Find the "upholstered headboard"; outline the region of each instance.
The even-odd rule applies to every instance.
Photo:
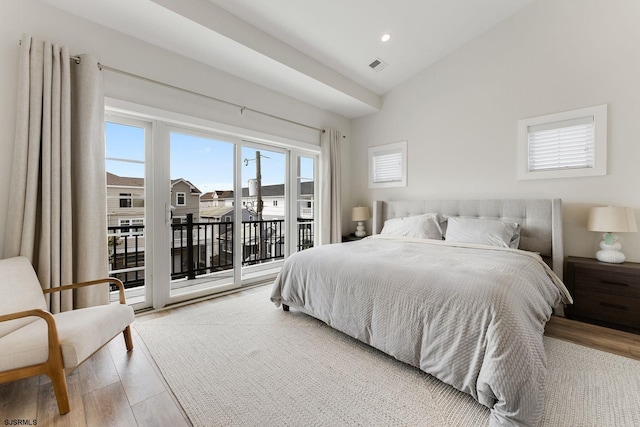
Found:
[[[429,213],[439,213],[445,216],[468,218],[496,219],[520,224],[521,230],[520,249],[539,253],[552,268],[558,277],[562,279],[564,256],[563,251],[562,228],[562,205],[560,199],[528,199],[504,200],[435,200],[413,201],[375,201],[373,208],[373,234],[379,234],[386,219]]]

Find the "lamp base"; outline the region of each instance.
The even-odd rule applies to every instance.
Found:
[[[359,221],[357,226],[356,229],[355,236],[361,238],[366,236],[366,232],[365,230],[364,223],[361,221]]]
[[[603,241],[599,243],[601,250],[596,252],[596,259],[599,261],[609,263],[623,263],[626,258],[624,254],[620,251],[621,245],[618,241],[612,244],[608,244]]]

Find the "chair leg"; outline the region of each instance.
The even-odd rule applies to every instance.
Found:
[[[133,349],[133,343],[130,328],[128,325],[124,330],[123,333],[126,347],[129,352]]]
[[[64,415],[70,411],[70,404],[69,399],[68,390],[64,368],[61,367],[57,369],[51,369],[48,374],[52,381],[53,386],[56,397],[57,402],[60,415]]]

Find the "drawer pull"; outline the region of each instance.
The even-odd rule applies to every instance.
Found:
[[[600,305],[606,307],[618,309],[623,310],[627,310],[629,309],[625,306],[620,305],[616,304],[608,303],[604,302],[600,302]]]
[[[618,286],[627,287],[630,286],[626,283],[617,282],[605,280],[601,280],[601,283],[607,285],[611,285]]]

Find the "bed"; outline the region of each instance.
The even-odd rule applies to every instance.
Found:
[[[542,412],[546,366],[546,357],[542,340],[545,324],[554,309],[561,314],[564,304],[571,303],[571,297],[561,281],[563,261],[561,203],[560,199],[537,199],[533,200],[476,200],[374,201],[372,236],[358,241],[322,246],[296,253],[287,259],[274,284],[271,299],[277,306],[292,307],[316,318],[335,328],[431,375],[472,396],[480,403],[491,408],[490,425],[537,425]],[[466,223],[475,226],[479,223],[499,226],[506,230],[500,245],[454,238],[467,235]],[[412,235],[403,237],[390,232],[392,224],[406,224],[418,218],[421,230],[429,227],[440,230],[448,240]],[[518,249],[512,248],[517,234]]]

